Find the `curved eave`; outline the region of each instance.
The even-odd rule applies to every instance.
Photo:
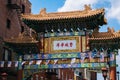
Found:
[[[77,14],[73,14],[72,16],[72,14],[67,16],[65,15],[66,16],[62,15],[58,16],[60,15],[54,16],[49,16],[50,13],[47,14],[47,16],[34,15],[32,14],[26,15],[22,15],[22,19],[25,20],[29,20],[40,21],[53,20],[65,19],[69,19],[76,18],[76,19],[81,18],[87,18],[94,17],[98,15],[104,15],[104,9],[100,9],[96,10],[92,10],[94,11],[90,10],[88,11],[83,13],[83,11],[81,15],[81,12]],[[59,15],[59,12],[58,13]],[[69,13],[69,12],[68,11],[68,13]],[[74,13],[74,12],[73,11],[73,13]],[[52,14],[52,13],[51,12],[51,14]],[[55,13],[55,15],[56,15],[56,14]]]
[[[63,17],[65,16],[50,18],[52,17],[44,18],[36,18],[38,17],[30,18],[31,17],[26,18],[22,18],[23,20],[36,21],[46,21],[53,20],[57,20],[70,19],[81,19],[90,18],[98,15],[100,14],[95,14],[97,15],[87,16],[69,16]]]
[[[90,41],[101,40],[110,40],[120,38],[120,37],[105,37],[101,38],[91,38],[87,39]]]

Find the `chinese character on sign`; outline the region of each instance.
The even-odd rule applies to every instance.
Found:
[[[72,42],[68,43],[69,42],[65,43],[59,43],[59,41],[56,45],[56,47],[72,47],[73,45],[73,43]]]
[[[61,40],[59,41],[54,41],[53,43],[54,47],[53,45],[54,49],[55,50],[63,50],[70,49],[68,50],[72,49],[76,49],[76,40]]]

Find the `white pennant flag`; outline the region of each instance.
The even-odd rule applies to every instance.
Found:
[[[71,64],[75,63],[76,59],[77,58],[72,58],[71,63]]]
[[[8,67],[11,67],[12,63],[11,61],[8,61]]]
[[[15,61],[15,67],[18,67],[18,61]]]
[[[23,60],[22,65],[24,65],[26,61],[24,61]]]
[[[34,61],[29,61],[29,65],[33,64]]]
[[[55,59],[54,62],[54,64],[56,64],[58,60],[59,59]]]
[[[43,60],[39,60],[35,63],[38,65],[40,65],[42,61]]]
[[[0,61],[0,67],[4,67],[4,61]]]

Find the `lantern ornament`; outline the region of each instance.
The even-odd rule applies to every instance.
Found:
[[[117,80],[119,80],[119,76],[120,72],[118,70],[117,72]]]
[[[102,74],[104,78],[104,80],[106,80],[107,76],[108,70],[107,68],[102,68]]]
[[[1,74],[1,76],[2,80],[7,80],[7,78],[8,74],[4,72],[4,73]]]

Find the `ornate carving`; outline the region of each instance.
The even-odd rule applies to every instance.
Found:
[[[114,28],[110,29],[112,28],[109,27],[107,28],[108,32],[113,33],[115,32]]]
[[[42,10],[41,8],[40,15],[45,16],[46,16],[47,12],[46,14],[46,8],[43,8]]]
[[[85,11],[92,10],[90,4],[88,5],[84,5],[85,9]]]
[[[96,27],[93,31],[93,35],[96,35],[94,34],[99,33],[99,27]]]
[[[37,43],[38,41],[37,42],[35,38],[34,40],[34,36],[33,38],[32,34],[30,34],[30,32],[26,27],[25,30],[23,33],[19,33],[18,37],[14,38],[7,39],[5,40],[6,42],[19,43]]]

